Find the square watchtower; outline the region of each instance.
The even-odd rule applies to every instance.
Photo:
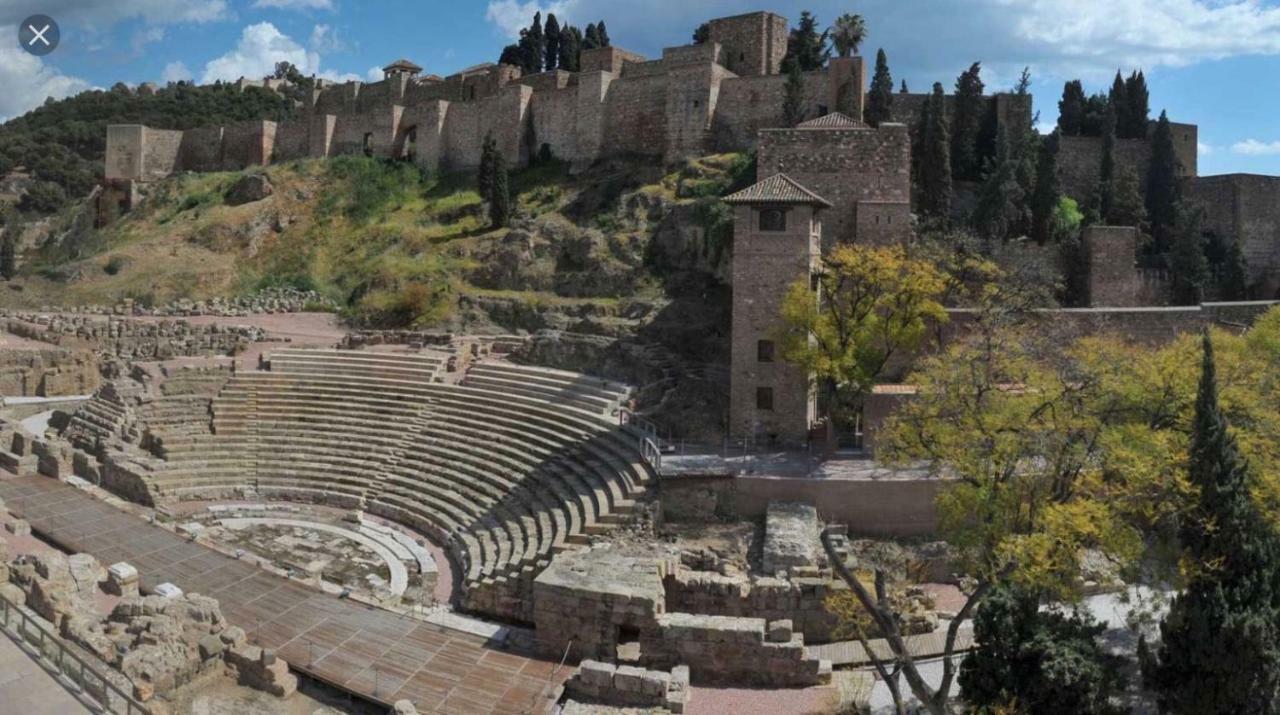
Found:
[[[708,24],[710,41],[722,45],[722,65],[739,76],[780,75],[782,62],[786,54],[789,32],[787,19],[771,12],[758,12],[710,20]]]
[[[815,277],[821,256],[821,212],[831,204],[784,174],[776,174],[723,200],[734,207],[734,239],[732,273],[733,288],[730,405],[730,436],[789,447],[803,445],[816,418],[816,396],[812,376],[800,367],[783,361],[777,340],[786,327],[782,319],[782,304],[794,284],[809,285],[814,301],[819,299]]]

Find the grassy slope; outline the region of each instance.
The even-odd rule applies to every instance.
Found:
[[[265,168],[276,192],[269,199],[240,206],[227,206],[222,197],[241,174],[236,172],[178,175],[151,187],[141,208],[107,228],[60,241],[46,241],[40,249],[27,252],[19,283],[23,291],[0,294],[0,305],[113,303],[125,297],[159,304],[178,298],[200,299],[248,292],[267,285],[286,284],[317,289],[349,307],[351,317],[378,326],[436,325],[450,316],[461,293],[506,298],[542,305],[609,304],[624,296],[595,289],[574,291],[480,288],[469,279],[510,231],[490,229],[472,175],[427,176],[410,165],[353,157],[329,160],[304,160]],[[569,241],[592,241],[586,265],[572,266],[588,275],[602,266],[646,272],[641,258],[654,225],[652,216],[638,218],[624,208],[626,197],[644,193],[645,204],[663,207],[721,193],[744,171],[746,161],[737,155],[707,158],[665,175],[651,167],[621,163],[572,177],[563,164],[553,163],[513,172],[512,182],[518,205],[516,225],[523,231],[551,230],[572,235]],[[556,244],[544,270],[566,271],[565,249]],[[660,292],[659,281],[644,276],[627,290],[647,293]]]

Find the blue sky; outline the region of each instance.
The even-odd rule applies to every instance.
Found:
[[[1054,123],[1063,80],[1080,77],[1091,91],[1106,89],[1116,69],[1143,68],[1151,88],[1153,110],[1167,108],[1172,119],[1200,125],[1200,174],[1238,172],[1280,173],[1280,0],[747,0],[453,0],[0,0],[0,33],[15,39],[17,22],[35,11],[53,16],[62,26],[62,45],[41,60],[18,51],[15,40],[0,40],[0,117],[18,115],[52,96],[62,96],[90,87],[184,78],[199,81],[264,75],[279,58],[331,79],[368,79],[386,62],[404,55],[440,75],[495,58],[536,9],[550,10],[578,25],[604,18],[614,44],[655,57],[666,46],[688,43],[693,27],[707,18],[767,8],[795,20],[805,8],[827,23],[844,11],[864,14],[871,33],[862,53],[886,49],[895,80],[905,79],[913,91],[924,91],[936,80],[951,88],[958,73],[974,61],[982,61],[989,92],[1010,88],[1023,66],[1031,66],[1042,125]]]

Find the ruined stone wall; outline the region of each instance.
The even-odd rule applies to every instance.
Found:
[[[179,168],[178,161],[179,150],[182,142],[183,132],[177,131],[146,128],[143,135],[145,144],[142,159],[142,166],[143,178],[160,177],[167,176]]]
[[[1099,179],[1103,154],[1103,139],[1098,137],[1061,136],[1057,161],[1058,175],[1063,193],[1077,200],[1082,206],[1087,203]],[[1114,155],[1117,167],[1126,166],[1136,171],[1141,189],[1144,193],[1150,164],[1150,144],[1147,140],[1119,139],[1115,143]]]
[[[582,73],[607,72],[617,75],[622,73],[626,65],[643,63],[647,60],[641,55],[614,47],[583,50],[581,54],[579,68]]]
[[[766,130],[761,132],[758,159],[758,177],[766,177],[782,172],[834,205],[823,214],[824,244],[856,240],[874,243],[888,243],[901,229],[902,205],[910,205],[910,139],[907,127],[899,124],[883,124],[879,128]],[[877,203],[867,210],[885,213],[886,223],[863,222],[870,235],[858,234],[857,206],[864,201]],[[900,204],[899,208],[891,212],[883,211],[885,202]],[[897,215],[897,226],[887,222]]]
[[[1261,297],[1274,297],[1280,289],[1280,177],[1239,174],[1194,178],[1183,184],[1186,201],[1206,211],[1204,229],[1229,242],[1239,241],[1248,266],[1250,282],[1256,285]]]
[[[1107,226],[1090,226],[1085,230],[1083,238],[1089,255],[1089,289],[1090,305],[1097,307],[1126,307],[1146,304],[1139,301],[1144,297],[1136,265],[1138,233],[1135,227]]]
[[[47,349],[28,350],[16,349],[0,350],[0,395],[11,397],[81,395],[90,394],[100,385],[101,378],[92,355],[86,352],[61,349],[51,347]]]
[[[762,618],[770,621],[791,620],[796,631],[802,633],[809,644],[831,642],[839,620],[824,606],[824,599],[835,593],[848,590],[848,586],[838,579],[819,577],[794,577],[787,579],[738,575],[722,575],[711,572],[680,569],[664,578],[667,611],[721,616]]]
[[[269,158],[271,162],[278,162],[308,157],[310,142],[309,134],[310,130],[309,122],[304,119],[277,123],[276,130],[274,148]]]
[[[233,170],[255,165],[266,165],[270,156],[269,143],[274,141],[275,123],[263,121],[247,121],[226,126],[223,133],[222,166],[223,170]]]
[[[756,147],[760,130],[786,127],[783,110],[786,77],[779,75],[724,78],[721,84],[712,125],[712,141],[715,148],[721,151],[749,150]],[[826,113],[824,109],[832,109],[833,102],[828,98],[829,84],[824,73],[805,74],[804,105],[806,118],[815,118]]]

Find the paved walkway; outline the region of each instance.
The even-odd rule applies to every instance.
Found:
[[[349,600],[337,599],[186,540],[119,510],[70,485],[46,477],[0,478],[0,495],[9,510],[30,522],[34,530],[68,551],[91,553],[105,565],[127,560],[140,571],[144,593],[169,580],[185,590],[216,597],[227,620],[244,628],[255,642],[274,649],[296,669],[334,685],[388,705],[401,698],[412,700],[420,712],[457,714],[542,713],[552,688],[571,673],[571,668],[557,668],[557,664],[502,651],[482,637],[415,620]]]
[[[41,666],[5,633],[0,633],[0,712],[26,715],[72,715],[91,712],[57,682],[54,677]]]

